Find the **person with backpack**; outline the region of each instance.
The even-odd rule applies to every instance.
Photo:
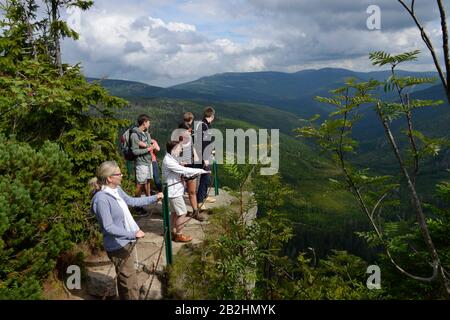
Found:
[[[133,198],[126,194],[120,187],[123,176],[119,167],[115,161],[105,161],[96,169],[96,176],[89,181],[92,196],[91,212],[94,213],[100,225],[103,235],[103,244],[109,258],[114,264],[117,276],[117,286],[120,299],[129,300],[137,300],[139,296],[136,271],[134,264],[133,252],[136,240],[144,237],[145,233],[137,225],[130,212],[128,206],[138,206],[149,205],[163,198],[163,194],[159,193],[154,196]]]
[[[122,154],[126,164],[127,171],[127,175],[128,179],[131,179],[134,175],[133,173],[135,156],[131,150],[131,142],[130,138],[131,132],[135,125],[133,125],[125,130],[120,136],[119,139],[120,150]]]
[[[198,203],[213,203],[217,200],[208,195],[208,190],[210,183],[210,176],[211,168],[212,154],[205,152],[205,149],[214,141],[209,130],[215,117],[215,111],[213,107],[208,106],[204,109],[203,113],[203,117],[202,121],[198,123],[196,121],[195,139],[200,139],[201,151],[199,149],[197,153],[201,152],[203,169],[210,173],[201,175],[198,187],[197,194],[197,199]]]
[[[144,192],[146,196],[150,196],[151,192],[151,179],[153,179],[152,151],[155,149],[152,143],[151,137],[148,131],[150,126],[150,117],[145,114],[141,114],[137,120],[137,127],[133,128],[130,135],[131,146],[131,150],[135,158],[136,188],[136,196],[138,197]],[[139,213],[144,213],[142,208]]]
[[[202,168],[202,164],[194,164],[198,159],[198,157],[193,144],[192,132],[193,114],[189,112],[184,114],[184,121],[180,123],[178,129],[184,129],[185,131],[180,135],[179,140],[182,146],[183,154],[181,158],[181,164],[187,167],[192,168]],[[198,207],[197,196],[197,186],[196,179],[191,179],[185,178],[186,187],[190,203],[193,211],[192,212],[188,212],[187,216],[195,219],[202,222],[206,219],[205,215],[199,211]]]

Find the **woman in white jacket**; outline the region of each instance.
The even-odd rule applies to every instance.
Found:
[[[192,237],[182,234],[182,231],[186,222],[187,209],[183,198],[184,190],[184,185],[181,176],[185,176],[187,178],[201,174],[210,173],[204,170],[186,167],[182,166],[178,161],[180,154],[182,150],[182,146],[179,141],[169,141],[166,146],[167,152],[163,160],[162,167],[162,172],[163,180],[169,185],[168,192],[169,203],[171,210],[171,228],[176,230],[172,233],[172,239],[176,242],[190,242]]]

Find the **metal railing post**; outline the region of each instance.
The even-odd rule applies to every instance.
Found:
[[[219,187],[218,172],[218,168],[216,160],[213,161],[214,180],[215,196],[219,195]]]
[[[163,187],[163,192],[164,196],[163,201],[163,212],[164,228],[164,232],[166,252],[166,263],[167,265],[171,265],[173,261],[172,252],[172,241],[171,237],[170,216],[169,204],[168,193],[168,184],[164,182]]]

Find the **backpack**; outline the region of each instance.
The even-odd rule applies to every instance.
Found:
[[[132,161],[134,161],[136,157],[133,153],[131,149],[131,135],[133,127],[129,127],[120,137],[119,140],[121,153],[123,154],[125,160]]]

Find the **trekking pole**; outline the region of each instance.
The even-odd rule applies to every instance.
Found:
[[[215,192],[215,196],[219,195],[219,185],[218,176],[217,163],[215,159],[213,162],[213,167],[214,175],[213,173],[214,179],[214,184]]]
[[[135,257],[135,269],[138,270],[139,268],[139,260],[138,255],[137,246],[134,247]],[[137,243],[137,240],[136,241]]]
[[[170,213],[169,209],[168,188],[168,184],[164,182],[163,187],[163,192],[164,196],[163,201],[163,210],[164,228],[164,235],[166,246],[166,264],[171,266],[172,262],[172,243],[171,238]]]

